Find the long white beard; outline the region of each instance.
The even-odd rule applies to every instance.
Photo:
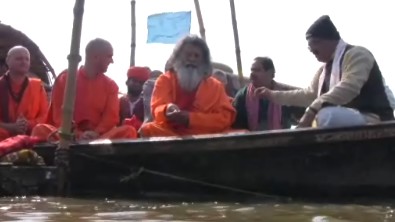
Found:
[[[181,65],[179,66],[175,66],[174,69],[175,69],[179,84],[182,89],[189,92],[196,90],[200,83],[204,78],[204,73],[198,68],[192,67],[188,67]]]

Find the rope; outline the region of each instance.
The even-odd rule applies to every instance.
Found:
[[[133,172],[129,175],[122,178],[120,182],[126,182],[139,176],[144,172],[149,174],[163,177],[176,180],[192,183],[224,190],[260,197],[269,198],[279,199],[280,197],[272,195],[269,195],[257,192],[250,191],[233,187],[217,184],[207,182],[199,180],[179,176],[172,174],[157,171],[144,168],[145,167],[139,167],[137,172]],[[73,150],[74,154],[81,156],[100,162],[115,166],[121,168],[132,170],[134,168],[124,164],[113,161],[110,161],[83,153],[77,152]]]

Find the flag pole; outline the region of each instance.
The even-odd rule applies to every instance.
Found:
[[[194,3],[197,16],[199,27],[200,35],[202,39],[206,41],[205,29],[204,25],[201,11],[200,7],[199,0],[194,0]]]
[[[80,47],[81,33],[85,0],[76,0],[73,12],[74,12],[74,17],[71,42],[70,53],[68,57],[68,73],[66,83],[66,89],[64,93],[64,103],[62,109],[62,114],[63,120],[59,132],[60,138],[60,142],[56,151],[55,158],[58,171],[58,182],[57,187],[58,195],[64,195],[68,177],[69,163],[69,148],[73,139],[71,130],[73,117],[76,91],[76,76],[78,65],[81,60],[81,57],[79,53]]]
[[[136,5],[136,1],[135,0],[131,0],[131,53],[130,62],[130,66],[135,66],[135,62],[136,44],[136,17],[135,13],[136,13],[135,9]]]
[[[238,32],[236,14],[234,0],[229,0],[230,2],[231,15],[232,19],[233,33],[234,33],[235,49],[236,57],[238,74],[239,76],[239,80],[241,85],[244,85],[244,80],[243,75],[241,58],[240,49],[239,37]]]

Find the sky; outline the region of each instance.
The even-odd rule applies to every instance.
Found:
[[[276,69],[276,80],[293,85],[303,87],[308,86],[313,76],[321,65],[308,50],[305,34],[308,27],[320,16],[326,14],[330,16],[344,40],[349,43],[366,47],[373,53],[390,88],[395,89],[395,80],[393,64],[395,57],[395,33],[394,29],[395,17],[391,1],[373,0],[267,0],[263,1],[235,0],[237,21],[238,25],[243,72],[243,76],[248,76],[253,59],[258,56],[268,56],[273,59]],[[70,51],[74,0],[0,0],[0,21],[23,32],[31,38],[40,48],[58,74],[68,66],[67,56]],[[80,53],[84,60],[84,48],[89,41],[98,37],[106,39],[112,43],[114,50],[114,64],[110,65],[107,74],[117,82],[121,91],[125,92],[126,73],[130,63],[131,39],[131,13],[130,0],[86,0],[83,21]],[[192,19],[191,34],[200,34],[193,0],[136,0],[136,66],[148,66],[152,69],[163,70],[166,61],[174,48],[173,44],[147,44],[147,18],[150,14],[192,10]],[[211,50],[213,61],[227,64],[237,71],[234,41],[229,2],[228,0],[199,0],[206,33],[207,42]]]

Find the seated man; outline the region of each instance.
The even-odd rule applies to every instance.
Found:
[[[170,59],[169,64],[170,70],[160,76],[156,81],[151,102],[151,108],[154,118],[153,122],[143,125],[140,131],[142,136],[146,137],[159,136],[175,136],[218,133],[225,132],[230,129],[235,117],[236,113],[229,100],[224,88],[219,81],[214,80],[211,76],[212,68],[210,58],[210,51],[205,41],[196,36],[187,36],[177,45]]]
[[[328,16],[322,16],[307,30],[306,37],[310,50],[316,57],[318,61],[325,63],[316,74],[309,88],[289,91],[281,91],[271,90],[264,87],[257,90],[256,94],[270,99],[280,104],[301,106],[308,107],[298,126],[301,127],[312,127],[312,122],[316,119],[317,127],[338,127],[362,125],[370,123],[377,123],[381,121],[394,120],[394,115],[386,91],[382,75],[378,65],[374,57],[370,51],[363,47],[348,44],[341,39],[338,31]]]
[[[32,78],[27,77],[30,67],[30,53],[25,47],[19,46],[15,46],[9,50],[6,60],[8,66],[8,70],[0,79],[0,141],[12,136],[24,134],[30,134],[33,127],[37,124],[45,122],[48,108],[48,103],[45,90],[40,79]]]
[[[164,74],[162,72],[158,70],[153,70],[155,71],[152,71],[149,79],[144,83],[142,93],[143,100],[144,106],[144,123],[149,122],[151,122],[153,119],[151,111],[151,100],[154,87],[156,81],[158,77],[162,74]]]
[[[120,97],[120,123],[123,123],[125,119],[132,120],[137,123],[133,125],[138,131],[139,126],[144,120],[144,107],[142,95],[142,91],[143,85],[148,79],[150,75],[149,69],[144,67],[130,67],[127,73],[128,80],[127,78],[126,84],[128,89],[127,95]]]
[[[89,42],[86,48],[86,55],[85,64],[77,71],[76,92],[76,96],[73,119],[75,126],[74,132],[76,139],[81,140],[108,139],[120,139],[137,138],[137,131],[131,126],[126,125],[118,127],[119,119],[119,110],[118,87],[115,82],[104,74],[107,70],[109,64],[113,62],[113,50],[111,45],[108,41],[98,38]],[[48,124],[39,124],[33,130],[32,134],[41,138],[46,139],[55,132],[61,126],[62,120],[62,109],[68,71],[66,70],[58,76],[54,84],[50,109],[48,116]]]
[[[292,90],[298,88],[275,82],[273,78],[275,77],[275,68],[272,60],[267,57],[259,57],[255,58],[251,68],[251,76],[250,74],[251,83],[245,87],[239,90],[234,99],[233,105],[234,105],[237,111],[236,120],[234,124],[234,128],[243,129],[247,129],[251,131],[272,130],[277,129],[290,128],[292,124],[296,124],[296,121],[293,121],[293,114],[300,117],[304,112],[304,108],[293,107],[289,106],[282,106],[274,103],[264,98],[259,98],[255,96],[255,89],[261,87],[265,87],[269,89],[280,90]]]

